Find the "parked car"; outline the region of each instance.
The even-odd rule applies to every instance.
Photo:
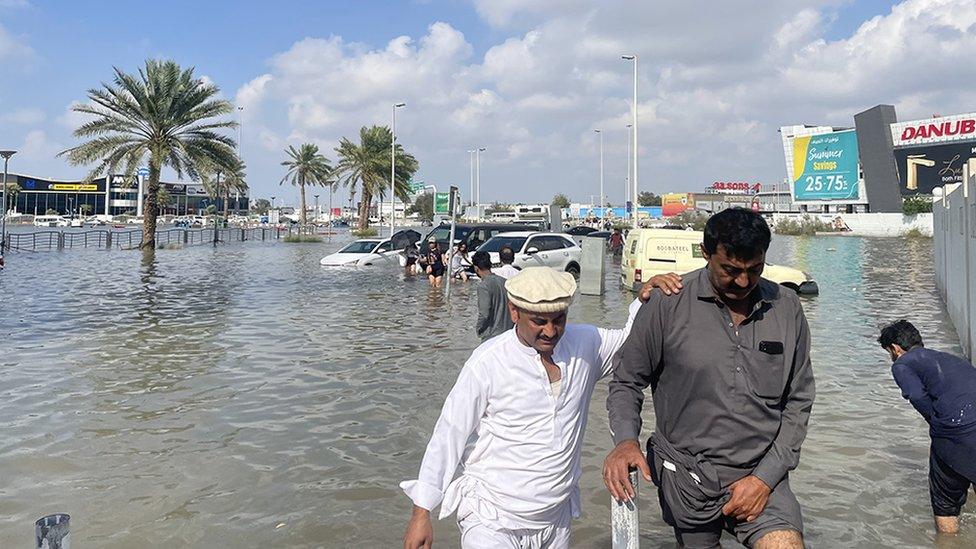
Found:
[[[59,215],[41,215],[39,216],[35,216],[33,220],[33,225],[37,227],[64,227],[68,225],[67,221]]]
[[[531,231],[512,231],[498,234],[480,246],[477,250],[488,252],[494,266],[500,265],[499,251],[507,245],[515,252],[514,266],[520,269],[533,266],[548,266],[561,271],[569,272],[578,277],[580,273],[580,259],[582,252],[581,248],[569,235],[562,233],[551,233]]]
[[[581,225],[569,229],[564,232],[570,235],[579,237],[586,236],[591,233],[596,232],[598,229],[589,226]]]
[[[474,223],[470,224],[455,224],[454,245],[465,242],[469,250],[474,250],[493,237],[504,232],[533,230],[538,232],[539,226],[529,226],[504,223]],[[427,233],[421,241],[422,246],[433,236],[436,240],[442,252],[446,253],[449,247],[448,243],[451,228],[450,224],[442,224]]]
[[[338,251],[321,259],[320,264],[324,266],[353,266],[394,265],[398,263],[399,251],[393,250],[389,239],[361,239],[349,244]]]
[[[703,233],[699,231],[686,231],[663,229],[632,229],[625,240],[623,257],[621,263],[621,285],[635,291],[645,281],[658,274],[673,272],[684,274],[706,266],[706,262],[700,250],[700,245],[703,240]],[[762,277],[789,288],[800,294],[814,295],[819,293],[818,285],[809,275],[797,269],[766,263]]]

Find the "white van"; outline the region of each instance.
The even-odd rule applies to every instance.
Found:
[[[33,225],[37,227],[64,227],[68,225],[68,223],[61,215],[43,215],[39,216],[34,216]]]
[[[621,264],[621,283],[626,289],[635,290],[644,282],[656,275],[674,272],[682,275],[706,266],[706,261],[701,252],[700,245],[703,240],[703,232],[666,229],[635,229],[630,231],[625,242]],[[801,294],[819,294],[818,284],[802,271],[789,267],[767,264],[763,272],[763,278],[790,288]]]

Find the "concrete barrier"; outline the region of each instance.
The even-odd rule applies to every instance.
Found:
[[[964,352],[971,361],[976,357],[976,285],[972,279],[976,274],[976,159],[970,159],[963,169],[963,183],[946,185],[941,195],[933,205],[933,221],[934,273],[938,289],[957,332]]]
[[[584,295],[603,295],[605,288],[605,265],[606,243],[605,239],[598,237],[583,237],[581,260],[580,292]]]

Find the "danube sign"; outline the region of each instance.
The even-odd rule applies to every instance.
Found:
[[[976,139],[976,114],[962,114],[893,124],[891,125],[892,141],[895,147]]]
[[[850,200],[858,199],[858,149],[855,131],[847,131],[797,137],[793,141],[794,191],[796,201]]]

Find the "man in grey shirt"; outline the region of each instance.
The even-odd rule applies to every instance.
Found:
[[[479,337],[484,341],[501,334],[512,328],[513,323],[508,310],[508,301],[505,286],[505,279],[491,272],[491,260],[488,252],[478,251],[472,258],[473,267],[480,280],[477,292],[478,308],[478,316],[476,330]]]
[[[796,468],[814,398],[814,381],[809,355],[809,330],[796,293],[761,278],[771,232],[759,214],[743,209],[729,209],[713,216],[707,223],[701,248],[708,266],[683,276],[683,289],[674,296],[655,292],[637,315],[631,333],[620,352],[607,403],[615,448],[605,460],[604,479],[611,494],[620,501],[634,496],[627,469],[634,466],[657,485],[664,520],[673,527],[680,546],[716,548],[723,530],[733,533],[745,546],[761,548],[803,548],[801,507],[789,487],[788,471]],[[644,389],[650,385],[656,420],[656,431],[649,440],[646,460],[638,444]]]

